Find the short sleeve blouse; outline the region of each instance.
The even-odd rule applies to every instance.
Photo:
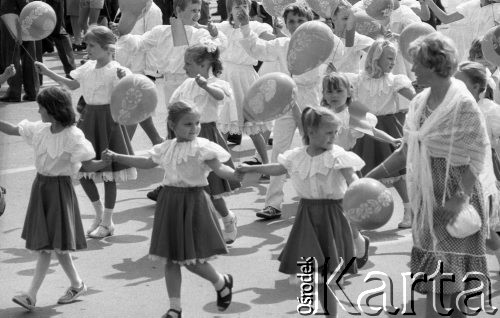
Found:
[[[34,148],[35,154],[35,166],[38,173],[48,176],[75,176],[81,167],[81,162],[95,158],[95,152],[91,143],[85,137],[82,131],[75,126],[68,127],[57,133],[52,133],[50,129],[51,123],[35,122],[31,122],[27,120],[23,120],[18,125],[20,134],[27,143]]]
[[[346,168],[352,168],[356,171],[360,170],[365,164],[363,160],[354,153],[346,151],[340,146],[334,145],[332,149],[314,157],[310,156],[307,152],[307,146],[299,147],[288,151],[278,156],[278,162],[285,167],[291,177],[292,183],[296,191],[300,198],[311,199],[342,199],[347,188],[347,183],[340,170]]]
[[[112,91],[119,81],[117,74],[118,68],[125,70],[127,75],[132,74],[128,68],[121,66],[118,62],[113,61],[100,68],[96,68],[96,60],[89,60],[83,65],[72,71],[70,74],[73,78],[79,82],[82,90],[82,94],[87,104],[92,105],[102,105],[110,103]]]
[[[227,162],[230,158],[230,154],[219,145],[201,137],[197,137],[195,140],[186,142],[177,142],[177,139],[171,139],[154,146],[149,152],[153,161],[161,166],[165,171],[163,185],[179,187],[200,187],[208,185],[207,177],[212,169],[204,162],[208,160],[217,159],[221,162]]]

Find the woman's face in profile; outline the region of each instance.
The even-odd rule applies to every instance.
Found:
[[[432,69],[425,66],[417,59],[415,59],[412,67],[412,71],[415,75],[416,79],[415,80],[416,85],[420,87],[428,87],[432,84],[430,80],[435,76],[434,72]]]

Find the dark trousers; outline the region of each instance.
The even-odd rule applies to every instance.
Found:
[[[73,70],[76,68],[75,61],[73,53],[71,41],[64,27],[64,0],[46,0],[46,3],[50,5],[54,10],[56,14],[56,25],[54,30],[50,36],[49,35],[49,40],[53,41],[64,69],[65,74],[69,74]]]
[[[37,95],[40,86],[38,76],[35,70],[33,59],[36,59],[36,54],[35,43],[32,41],[24,41],[22,44],[23,49],[18,45],[15,42],[7,28],[3,23],[0,23],[0,53],[2,65],[5,67],[11,64],[14,64],[16,71],[16,75],[7,80],[9,87],[5,96],[16,98],[21,98],[23,84],[26,95],[31,97]]]

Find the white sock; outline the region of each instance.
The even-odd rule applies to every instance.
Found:
[[[233,220],[235,216],[233,212],[230,209],[229,212],[227,216],[223,217],[222,218],[223,222],[228,222]]]
[[[181,299],[179,298],[169,298],[170,305],[170,309],[177,310],[177,311],[181,311]]]
[[[365,253],[365,240],[364,238],[361,234],[356,238],[354,240],[356,251],[356,256],[359,257],[363,257]]]
[[[96,218],[98,219],[102,219],[102,217],[104,209],[103,205],[101,201],[102,200],[98,200],[94,202],[92,202],[92,204],[95,210],[96,214]]]
[[[220,274],[218,274],[219,278],[217,282],[214,284],[213,285],[216,291],[220,291],[225,285],[225,279],[224,275]],[[229,289],[225,289],[221,292],[221,296],[223,297],[229,294]]]
[[[102,224],[106,226],[108,226],[112,224],[112,217],[113,209],[105,208],[104,207],[104,211],[102,219]]]

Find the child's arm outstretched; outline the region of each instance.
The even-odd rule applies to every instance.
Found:
[[[221,178],[229,180],[237,181],[241,181],[242,179],[242,174],[238,171],[236,171],[232,168],[226,165],[221,163],[216,157],[215,159],[207,160],[205,162],[212,170],[215,174]]]
[[[120,154],[114,152],[108,149],[107,149],[102,152],[101,158],[105,161],[110,163],[115,162],[123,164],[129,166],[142,169],[150,169],[159,165],[153,161],[151,157],[141,156],[136,156]]]
[[[19,128],[18,126],[5,121],[0,120],[0,131],[8,135],[19,136],[20,136]]]
[[[11,77],[15,75],[16,73],[16,72],[15,68],[13,64],[11,64],[5,69],[4,73],[0,75],[0,84],[2,84],[6,81]]]
[[[215,99],[219,101],[224,99],[225,95],[223,90],[222,89],[208,83],[207,79],[202,76],[199,73],[195,78],[196,83],[209,94]]]
[[[255,172],[263,174],[268,175],[276,176],[286,174],[287,172],[286,168],[281,164],[279,163],[268,163],[270,164],[258,165],[240,165],[236,170],[237,173],[243,173],[241,174]]]
[[[48,76],[48,77],[57,82],[64,85],[70,89],[70,90],[74,90],[79,88],[80,87],[80,83],[76,80],[67,78],[59,75],[54,72],[48,68],[42,63],[35,61],[35,68],[38,73]]]
[[[461,13],[457,12],[449,13],[445,12],[435,4],[433,0],[425,0],[425,3],[436,16],[442,23],[447,24],[463,19],[464,17]]]
[[[391,136],[385,132],[379,129],[375,128],[372,129],[373,133],[373,136],[367,135],[371,137],[372,137],[376,140],[387,143],[391,144],[396,147],[397,147],[402,144],[400,143],[402,142],[401,139],[398,139]]]

